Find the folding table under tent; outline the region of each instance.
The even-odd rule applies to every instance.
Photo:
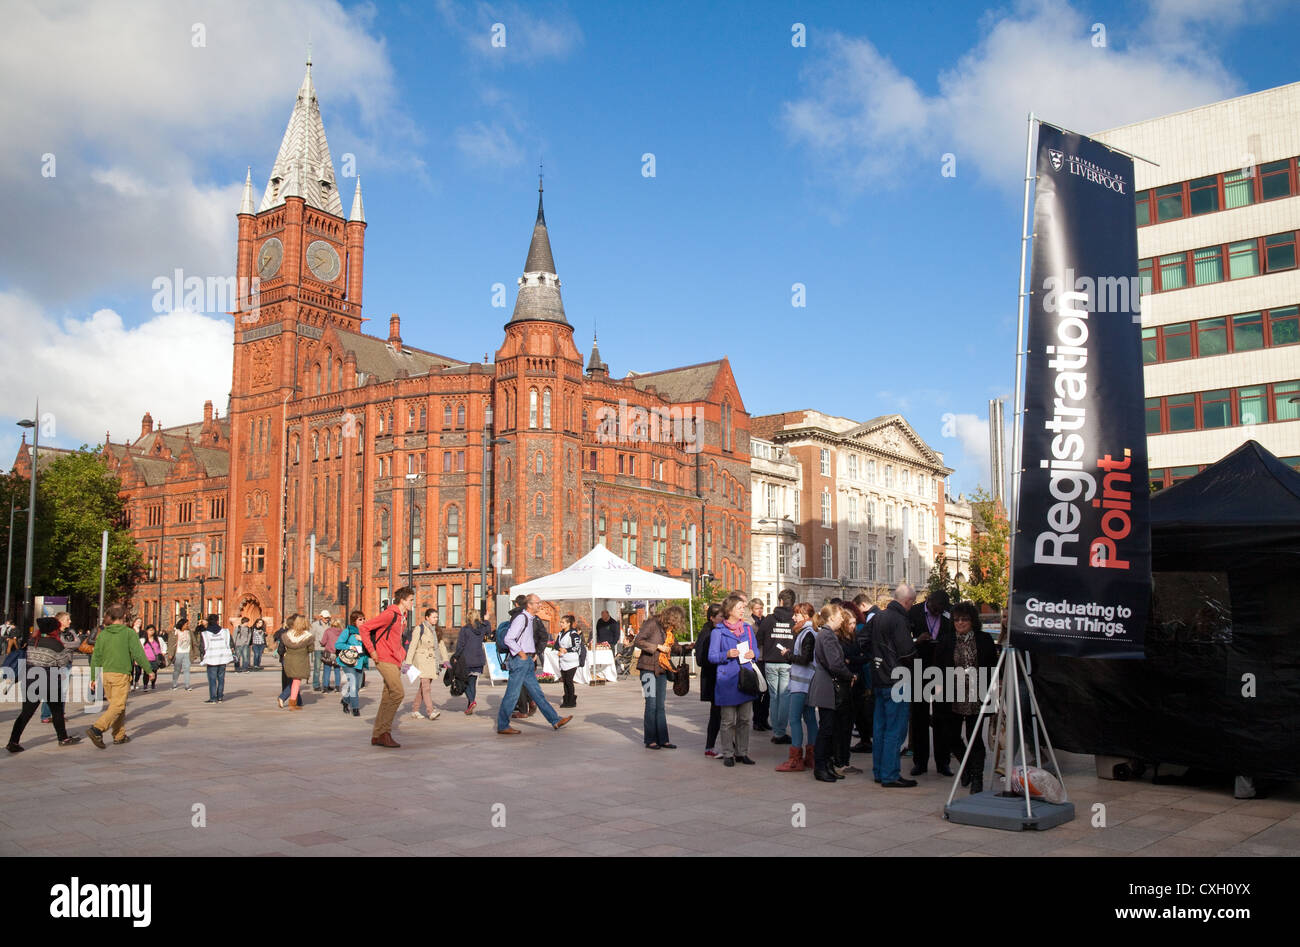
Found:
[[[596,614],[593,603],[598,599],[633,599],[658,600],[685,599],[688,603],[688,627],[694,628],[690,583],[641,569],[621,558],[602,545],[597,545],[587,554],[562,571],[515,585],[509,589],[509,597],[533,594],[548,600],[590,600],[593,620]]]

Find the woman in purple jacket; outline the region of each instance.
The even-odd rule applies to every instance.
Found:
[[[714,628],[709,643],[709,661],[718,667],[713,702],[720,708],[721,724],[719,736],[719,750],[725,766],[733,767],[737,761],[747,766],[755,763],[747,755],[752,723],[752,706],[755,696],[741,692],[738,686],[742,655],[747,651],[747,664],[756,672],[757,641],[752,626],[744,621],[747,598],[733,593],[723,602],[722,619]]]

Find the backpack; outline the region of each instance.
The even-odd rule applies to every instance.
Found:
[[[394,611],[389,623],[382,632],[372,633],[372,640],[376,650],[380,641],[390,633],[396,621],[400,614],[400,611]]]

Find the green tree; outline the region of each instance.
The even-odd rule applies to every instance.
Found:
[[[954,585],[947,571],[946,562],[942,559],[936,559],[930,572],[927,582],[927,594],[931,595],[941,591],[947,594],[950,602],[957,601]]]
[[[28,481],[11,472],[0,477],[0,553],[9,563],[9,584],[11,601],[4,604],[7,610],[12,603],[20,601],[23,591],[24,564],[27,521],[25,512],[16,512],[13,519],[13,536],[9,534],[9,510],[25,511],[28,504]]]
[[[971,542],[970,575],[964,593],[969,600],[990,606],[1000,611],[1005,609],[1008,596],[1009,574],[1008,546],[1010,526],[1005,511],[983,488],[977,488],[971,499],[972,509],[983,530],[978,532]]]
[[[692,639],[696,636],[706,616],[708,605],[715,602],[720,603],[729,595],[729,591],[710,581],[703,581],[696,587],[696,593],[690,601],[690,613],[695,623],[689,632]],[[683,599],[669,601],[664,604],[679,605],[684,609],[688,609],[688,601]]]
[[[33,594],[69,595],[85,606],[99,602],[101,533],[109,530],[108,558],[105,579],[106,601],[129,596],[145,574],[143,558],[125,522],[120,479],[107,471],[98,453],[84,446],[78,451],[60,456],[40,468],[37,484],[37,513],[34,562]]]

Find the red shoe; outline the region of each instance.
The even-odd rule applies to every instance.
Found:
[[[476,706],[476,701],[469,704],[464,712],[467,715],[472,715]]]
[[[706,749],[705,752],[706,757],[715,758],[719,757],[716,751],[711,749]]]

